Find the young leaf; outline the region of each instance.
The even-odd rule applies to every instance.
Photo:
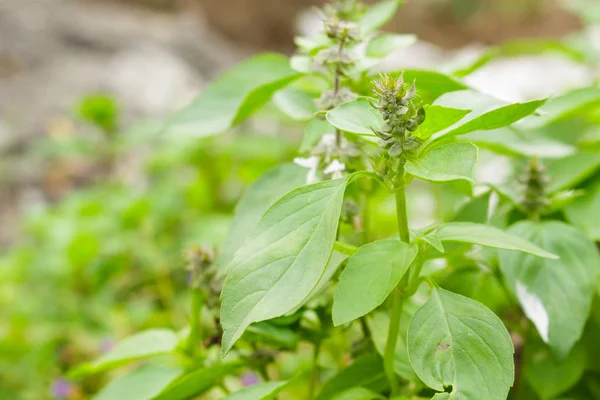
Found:
[[[306,170],[298,165],[289,163],[278,166],[268,171],[257,180],[250,185],[236,206],[233,220],[227,238],[224,243],[217,264],[220,268],[224,268],[230,263],[234,255],[255,227],[266,210],[286,193],[305,184],[306,178]]]
[[[567,357],[575,342],[580,338],[589,314],[600,267],[600,257],[594,244],[582,232],[562,222],[552,221],[537,223],[529,221],[522,221],[510,227],[509,233],[541,245],[561,257],[553,260],[537,258],[514,252],[500,252],[500,267],[509,286],[518,298],[525,313],[532,321],[543,339],[559,357]]]
[[[227,363],[217,364],[200,368],[182,376],[173,381],[158,394],[150,399],[154,400],[185,400],[199,396],[209,390],[226,376],[232,373],[244,365],[242,361],[233,361]]]
[[[434,396],[435,399],[471,399],[506,400],[510,388],[514,380],[513,344],[509,335],[501,320],[491,311],[476,301],[439,288],[434,288],[428,302],[414,314],[409,326],[407,341],[409,357],[416,373],[423,382],[434,390],[441,392],[451,386],[452,392]]]
[[[546,345],[537,341],[529,341],[526,346],[523,372],[526,379],[542,400],[550,400],[555,399],[576,384],[583,376],[586,364],[586,358],[585,347],[581,345],[576,345],[568,356],[562,360],[555,357]]]
[[[474,168],[478,158],[478,150],[475,145],[468,143],[452,143],[444,146],[435,148],[427,153],[423,156],[414,160],[408,160],[405,165],[405,170],[412,175],[423,180],[434,182],[442,182],[458,180],[465,180],[473,183]]]
[[[438,105],[425,105],[426,118],[415,133],[415,135],[422,139],[427,139],[434,134],[451,126],[458,122],[464,117],[472,111],[470,110],[463,110],[445,107]]]
[[[410,34],[383,34],[375,37],[371,40],[369,42],[366,49],[366,57],[383,58],[395,51],[395,50],[409,46],[417,41],[417,36]]]
[[[281,381],[279,382],[275,381],[273,382],[268,382],[256,384],[242,389],[226,397],[225,400],[268,400],[275,399],[275,396],[282,390],[283,390],[288,383],[287,381]]]
[[[492,226],[482,224],[466,222],[453,222],[440,225],[434,233],[440,241],[462,242],[476,244],[489,247],[508,250],[514,250],[534,255],[540,257],[555,259],[559,257],[545,250],[526,240],[522,239],[520,235],[515,235],[501,230]]]
[[[384,400],[385,397],[377,393],[362,387],[354,387],[347,390],[334,396],[331,400]]]
[[[600,241],[600,182],[591,187],[580,197],[564,209],[567,220],[587,234],[589,238],[595,241]]]
[[[223,352],[227,352],[251,323],[273,318],[286,314],[302,303],[318,284],[322,277],[332,252],[336,236],[343,197],[348,178],[322,182],[295,189],[286,195],[269,208],[248,239],[236,253],[229,267],[222,295],[221,321],[224,329],[223,344]]]
[[[346,132],[375,137],[373,130],[381,130],[385,123],[380,113],[370,105],[368,99],[364,98],[357,98],[359,99],[344,103],[337,107],[327,112],[326,117],[328,122],[335,127]]]
[[[372,242],[363,246],[349,259],[341,274],[338,285],[334,292],[333,313],[333,321],[336,326],[352,321],[368,313],[383,303],[390,293],[398,284],[417,254],[418,248],[395,239]],[[356,301],[359,296],[361,301]]]
[[[388,384],[383,367],[383,361],[380,356],[373,354],[368,354],[357,357],[348,367],[343,369],[326,381],[315,400],[326,400],[330,399],[335,395],[355,386],[360,386],[375,391],[382,391],[388,389]]]
[[[271,53],[267,53],[250,58],[224,74],[214,82],[188,106],[174,115],[167,123],[166,130],[168,134],[188,134],[202,136],[213,135],[224,131],[243,120],[267,102],[275,92],[284,87],[300,76],[297,72],[290,67],[288,59],[282,55]]]
[[[381,312],[376,312],[367,317],[367,325],[377,352],[383,357],[385,349],[387,341],[390,319],[387,313]],[[398,342],[395,350],[394,369],[397,374],[407,380],[412,381],[416,380],[416,375],[410,363],[408,356],[405,338],[401,334],[398,338]],[[403,310],[403,317],[408,321],[411,316],[407,310]]]
[[[154,329],[145,331],[126,338],[115,345],[111,350],[104,354],[94,362],[81,365],[74,370],[71,374],[73,377],[77,377],[109,370],[113,369],[133,361],[171,353],[178,345],[179,339],[176,333],[170,330],[164,329]]]
[[[464,90],[445,94],[435,101],[437,105],[472,111],[457,123],[435,134],[430,138],[430,142],[479,130],[491,130],[510,125],[529,115],[545,103],[546,100],[537,100],[524,103],[519,103],[509,104],[497,99],[475,91]]]
[[[570,189],[590,176],[600,168],[600,152],[578,152],[575,154],[561,159],[546,161],[547,173],[550,179],[547,190],[551,193],[565,189]]]
[[[137,400],[146,400],[151,399],[159,393],[182,373],[182,369],[159,365],[154,365],[150,364],[140,367],[139,369],[129,372],[125,375],[112,381],[97,394],[92,398],[95,400],[114,400],[118,399]]]
[[[386,0],[377,3],[368,9],[358,22],[361,35],[365,36],[374,32],[390,21],[397,11],[400,5],[404,3],[404,0]]]
[[[293,87],[287,87],[277,92],[273,97],[273,103],[284,113],[295,120],[304,121],[310,120],[314,115],[318,111],[314,101],[314,96],[306,92]]]

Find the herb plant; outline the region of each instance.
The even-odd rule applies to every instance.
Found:
[[[146,361],[109,383],[95,399],[187,399],[199,397],[249,400],[274,398],[345,399],[454,399],[458,400],[555,399],[567,392],[572,399],[600,398],[599,371],[584,355],[598,353],[599,309],[593,305],[600,287],[600,257],[597,250],[599,212],[597,112],[600,90],[594,86],[552,98],[510,104],[472,89],[460,80],[490,60],[490,56],[451,75],[426,70],[376,71],[383,57],[415,40],[413,36],[377,32],[394,15],[401,1],[389,0],[368,7],[354,0],[337,0],[322,9],[323,31],[313,37],[297,37],[299,52],[290,59],[278,54],[262,54],[245,61],[211,84],[191,105],[171,117],[164,130],[165,135],[213,136],[240,124],[269,101],[288,119],[302,122],[305,130],[294,162],[276,166],[250,185],[236,207],[229,233],[221,246],[193,246],[188,249],[189,326],[144,331],[126,339],[98,359],[70,371],[72,379],[81,379],[141,360]],[[479,182],[475,177],[476,165],[499,155],[507,156],[515,171],[503,184]],[[435,193],[436,218],[432,224],[415,224],[412,212],[425,207],[414,194],[425,189]],[[557,142],[564,144],[562,158],[548,157],[544,149]],[[260,383],[245,385],[245,374],[251,374]]]

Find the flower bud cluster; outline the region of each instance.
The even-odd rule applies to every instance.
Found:
[[[215,251],[209,246],[204,245],[200,246],[194,245],[189,247],[186,252],[186,258],[187,262],[186,269],[189,274],[189,283],[192,288],[201,289],[206,293],[206,302],[209,307],[218,306],[218,301],[222,287],[222,279],[217,276],[218,271],[215,262]]]
[[[531,158],[524,174],[519,178],[519,182],[523,185],[523,193],[521,199],[521,204],[524,210],[531,216],[538,216],[544,209],[550,205],[550,201],[546,195],[546,187],[550,180],[546,173],[545,168],[539,159],[535,158]]]
[[[357,19],[365,12],[366,8],[364,4],[359,1],[353,0],[336,0],[325,6],[324,10],[326,15],[330,16],[334,16],[342,20],[346,20],[353,21]]]

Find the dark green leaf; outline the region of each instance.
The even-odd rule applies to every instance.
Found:
[[[384,400],[385,397],[377,393],[362,387],[354,387],[336,395],[331,399],[334,400]]]
[[[286,386],[288,382],[283,381],[281,382],[269,382],[256,384],[242,389],[226,397],[225,400],[269,400],[274,399],[277,394]]]
[[[475,301],[439,288],[434,288],[428,302],[415,313],[409,326],[407,342],[409,356],[416,373],[423,382],[436,391],[443,392],[445,388],[452,386],[452,392],[436,395],[434,399],[471,399],[506,400],[510,388],[514,380],[513,344],[509,335],[501,320],[486,307]]]
[[[330,399],[335,395],[355,386],[360,386],[375,391],[379,391],[386,390],[388,386],[383,367],[383,360],[377,354],[367,354],[359,357],[350,365],[340,371],[327,381],[326,381],[321,390],[317,395],[316,400],[326,400]]]

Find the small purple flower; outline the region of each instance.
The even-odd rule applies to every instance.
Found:
[[[242,385],[245,387],[251,386],[256,384],[259,383],[259,379],[257,375],[250,371],[248,371],[243,374],[242,373],[241,379]]]
[[[63,399],[69,398],[68,397],[71,392],[72,388],[72,384],[66,379],[61,377],[57,379],[52,383],[51,392],[54,398]]]

